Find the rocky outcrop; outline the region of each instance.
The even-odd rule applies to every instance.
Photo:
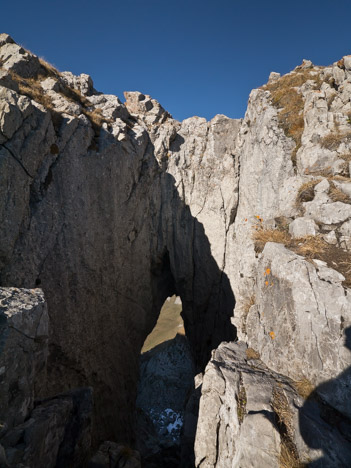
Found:
[[[94,386],[96,440],[116,440],[127,442],[132,440],[139,353],[144,340],[155,324],[165,298],[175,293],[181,296],[186,331],[198,369],[206,364],[211,350],[224,339],[230,340],[236,336],[230,321],[234,305],[234,297],[224,271],[227,231],[234,218],[237,195],[237,161],[233,152],[239,123],[220,115],[210,122],[195,117],[179,124],[154,101],[137,93],[128,93],[125,106],[117,98],[95,92],[90,79],[57,72],[41,60],[41,69],[28,80],[19,67],[8,66],[2,69],[12,87],[1,86],[5,103],[0,118],[1,210],[1,284],[32,288],[39,284],[46,296],[50,317],[49,358],[47,388],[37,396],[60,393],[70,387]],[[5,46],[11,39],[1,36]],[[223,177],[229,190],[223,190]],[[211,243],[219,247],[212,252]]]
[[[223,345],[214,354],[206,370],[202,392],[195,448],[197,466],[275,466],[294,466],[310,461],[312,466],[346,466],[350,463],[349,416],[348,389],[350,385],[350,344],[346,337],[351,325],[349,252],[345,238],[350,215],[347,188],[350,181],[347,162],[349,125],[348,116],[351,95],[348,90],[349,77],[343,65],[321,68],[309,64],[308,68],[301,66],[283,77],[273,76],[267,85],[251,93],[247,112],[240,130],[238,149],[240,163],[239,200],[235,222],[231,228],[226,270],[237,301],[232,322],[236,325],[239,338],[247,343],[249,355],[260,364],[260,375],[271,381],[265,384],[265,406],[261,401],[260,379],[251,380],[244,376],[256,372],[243,366],[244,354],[239,358],[234,344],[235,355]],[[292,418],[292,432],[286,436],[286,423],[267,416],[267,411],[274,413],[274,388],[283,391],[285,408]],[[305,389],[302,400],[290,388],[302,384]],[[240,398],[247,406],[245,418],[235,415],[240,409]],[[205,431],[213,435],[205,440]],[[249,405],[250,392],[255,392]],[[281,380],[290,385],[289,390]]]
[[[97,92],[89,75],[60,72],[16,44],[7,34],[0,35],[0,281],[4,287],[43,288],[51,322],[38,356],[34,331],[28,332],[31,355],[41,363],[47,359],[48,378],[43,377],[36,389],[31,378],[13,407],[0,403],[8,427],[20,425],[34,412],[33,399],[44,401],[44,412],[60,407],[55,434],[64,437],[75,405],[64,397],[53,403],[45,400],[70,389],[91,386],[94,390],[94,447],[107,440],[92,460],[104,467],[110,455],[119,467],[121,448],[134,443],[134,416],[140,349],[154,326],[165,298],[176,293],[182,299],[184,326],[197,372],[203,372],[213,351],[224,341],[233,343],[237,334],[242,344],[223,344],[215,351],[204,375],[195,447],[196,466],[275,466],[284,454],[300,462],[310,459],[318,466],[318,456],[338,465],[349,462],[349,409],[346,389],[350,384],[350,345],[343,340],[351,325],[350,288],[351,237],[350,128],[350,56],[328,67],[316,67],[308,60],[287,75],[271,74],[268,84],[252,92],[244,120],[233,120],[219,114],[209,122],[197,116],[178,123],[155,99],[137,92],[126,92],[124,104],[117,97]],[[198,375],[196,387],[188,401],[183,433],[189,447],[200,389]],[[5,329],[8,349],[21,347],[8,315]],[[311,396],[299,395],[295,382],[305,382]],[[319,446],[307,435],[310,425],[320,433]],[[28,312],[35,324],[37,304],[31,300]],[[14,421],[16,409],[24,401],[19,420]],[[30,372],[25,356],[20,372]],[[25,425],[21,432],[28,435],[31,429]],[[289,414],[289,425],[282,411]],[[334,434],[328,443],[327,432]]]
[[[257,353],[242,342],[221,344],[214,353],[204,375],[195,449],[196,453],[196,467],[235,467],[239,466],[256,467],[305,466],[348,466],[351,458],[351,448],[349,440],[351,420],[345,421],[341,427],[340,414],[315,394],[311,394],[306,403],[304,399],[308,390],[306,382],[296,382],[283,375],[270,370],[262,361]]]
[[[36,406],[25,422],[6,432],[0,441],[5,449],[8,466],[12,467],[23,466],[43,468],[52,467],[80,467],[86,464],[91,448],[92,410],[92,394],[91,389],[87,388],[68,392],[46,400],[37,402]]]
[[[0,445],[2,452],[1,466],[8,467],[26,466],[33,467],[80,467],[85,463],[89,454],[91,445],[92,413],[92,390],[88,388],[75,390],[44,400],[36,399],[37,395],[45,390],[47,382],[47,367],[49,320],[47,308],[43,293],[40,289],[0,288],[0,343],[1,347],[0,362],[1,375],[0,384]]]
[[[35,395],[45,385],[46,377],[46,365],[48,354],[48,327],[49,323],[47,309],[42,291],[38,289],[26,290],[14,288],[0,288],[0,387],[0,423],[3,431],[23,423],[33,408]]]

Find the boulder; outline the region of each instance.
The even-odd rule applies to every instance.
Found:
[[[305,218],[301,217],[303,218],[297,218],[289,224],[289,232],[292,236],[293,238],[297,238],[311,235],[314,236],[319,230],[318,226],[317,225],[314,221],[313,219]]]
[[[258,468],[267,468],[285,466],[299,466],[305,463],[311,463],[315,466],[349,466],[351,459],[351,445],[348,434],[351,427],[351,421],[343,414],[329,406],[316,392],[330,395],[334,389],[325,387],[313,388],[308,381],[294,381],[281,374],[274,372],[261,361],[259,353],[242,342],[236,343],[223,343],[214,351],[205,371],[200,402],[198,425],[195,444],[195,466],[200,468],[248,466]],[[341,433],[335,426],[335,417],[342,428]]]
[[[25,50],[25,49],[13,42],[6,41],[5,38],[5,44],[3,40],[0,49],[0,61],[4,69],[11,71],[24,78],[35,77],[38,73],[41,66],[38,57]]]

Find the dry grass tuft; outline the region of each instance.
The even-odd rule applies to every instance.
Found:
[[[246,321],[250,308],[254,305],[256,300],[254,295],[252,295],[247,298],[246,299],[242,307],[242,329],[243,333],[246,333]]]
[[[337,132],[330,133],[325,136],[321,138],[320,143],[322,147],[330,150],[333,151],[337,150],[337,149],[343,141],[343,140],[351,138],[351,132],[345,132],[335,131]]]
[[[309,70],[301,70],[284,76],[273,82],[265,85],[263,89],[270,91],[273,105],[280,109],[278,116],[280,125],[286,135],[294,139],[296,146],[292,154],[292,159],[295,166],[296,164],[296,153],[301,145],[301,138],[304,128],[304,120],[303,116],[304,102],[302,95],[296,88],[301,87],[306,81],[311,80],[315,81],[315,89],[319,89],[321,83],[318,75],[313,75]]]
[[[281,243],[285,245],[289,244],[291,240],[291,236],[285,231],[274,229],[257,229],[253,234],[253,239],[255,242],[255,248],[256,252],[262,252],[264,247],[267,242],[272,242]]]
[[[313,200],[315,195],[314,191],[314,187],[323,180],[321,179],[314,179],[316,180],[312,180],[308,181],[301,186],[298,191],[296,199],[296,203],[299,207],[303,202],[308,202]]]
[[[333,201],[335,202],[339,201],[343,203],[350,204],[351,204],[351,200],[349,196],[346,194],[340,189],[333,184],[333,182],[330,182],[330,186],[328,194]]]
[[[314,387],[311,382],[308,379],[304,378],[302,379],[294,382],[293,385],[298,393],[302,398],[307,399],[314,389]]]
[[[347,287],[351,287],[351,253],[326,242],[319,236],[306,236],[301,238],[293,239],[288,232],[271,229],[263,229],[263,228],[253,232],[253,238],[255,242],[255,248],[256,252],[261,252],[267,242],[275,242],[284,244],[287,248],[304,257],[309,261],[316,259],[321,260],[327,263],[328,267],[335,269],[345,277],[343,284]]]
[[[50,96],[44,92],[41,86],[41,81],[47,77],[48,75],[53,77],[59,79],[59,72],[52,66],[40,58],[44,72],[35,78],[31,78],[25,79],[14,73],[11,74],[13,79],[18,83],[20,93],[27,96],[42,105],[46,108],[51,111],[52,116],[55,128],[59,127],[62,119],[55,109],[52,100]],[[81,106],[81,111],[90,121],[96,135],[99,135],[100,130],[103,123],[111,123],[113,122],[102,115],[102,110],[98,108],[92,111],[88,110],[91,106],[91,102],[77,90],[69,87],[62,82],[60,82],[61,88],[60,94],[68,100]]]
[[[246,353],[247,359],[257,360],[260,359],[260,354],[252,348],[250,348],[250,347],[246,349]]]
[[[351,153],[347,153],[347,154],[340,155],[339,157],[347,162],[351,162]]]
[[[296,239],[292,239],[290,245],[287,245],[293,250],[300,255],[304,256],[308,259],[317,258],[321,258],[325,254],[330,245],[321,238],[317,236],[313,236],[309,235],[311,236],[307,236],[300,238]]]
[[[238,419],[240,424],[242,424],[244,417],[246,413],[246,408],[247,400],[245,388],[243,384],[241,374],[240,376],[239,386],[239,390],[236,395],[237,409],[237,413]]]
[[[41,64],[42,72],[40,72],[44,75],[56,78],[59,78],[60,76],[60,72],[51,64],[44,59],[43,58],[39,58],[40,66]]]
[[[278,429],[281,437],[280,466],[282,468],[293,468],[302,467],[303,465],[300,461],[296,447],[293,441],[294,439],[293,415],[289,405],[289,402],[283,390],[275,388],[273,392],[271,404],[273,410],[276,416]]]
[[[21,94],[25,95],[49,109],[53,109],[53,104],[50,97],[44,93],[39,80],[34,78],[29,78],[25,79],[14,73],[11,73],[12,78],[16,81],[19,87],[19,90]]]
[[[284,424],[287,433],[293,433],[293,428],[292,415],[288,400],[283,390],[275,388],[273,391],[272,397],[273,397],[271,402],[272,408],[276,415],[278,419],[278,424]]]
[[[281,445],[281,449],[279,462],[280,464],[280,468],[303,468],[307,466],[307,465],[301,462],[298,457],[296,449],[291,449],[291,446],[283,441],[282,441]]]

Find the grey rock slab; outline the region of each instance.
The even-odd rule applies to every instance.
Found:
[[[328,243],[332,245],[336,245],[338,243],[338,239],[337,238],[334,229],[327,234],[323,235],[324,240]]]
[[[15,43],[11,36],[5,33],[1,33],[0,36],[0,47],[1,47],[6,44],[11,43]]]
[[[321,423],[325,406],[314,401],[314,396],[305,401],[297,392],[294,382],[287,377],[272,370],[262,362],[257,354],[251,358],[244,342],[222,343],[213,353],[204,375],[204,383],[208,381],[206,389],[202,388],[195,445],[195,467],[234,467],[238,466],[264,468],[281,466],[286,437],[289,438],[290,449],[294,451],[295,463],[319,462],[322,458],[325,466],[342,465],[347,466],[351,458],[351,446],[345,430],[342,436],[335,427],[332,418],[327,418],[325,424]],[[215,384],[219,379],[221,391],[211,387],[211,383]],[[343,422],[349,427],[346,417]]]
[[[313,219],[305,218],[301,217],[303,218],[296,218],[293,222],[289,224],[289,233],[293,236],[291,237],[297,238],[311,235],[314,236],[319,230],[318,226],[317,225]]]
[[[273,369],[287,375],[296,380],[306,378],[316,385],[335,377],[351,364],[351,356],[344,347],[344,330],[351,324],[351,304],[342,285],[343,276],[323,263],[317,261],[315,266],[298,255],[290,251],[280,244],[267,243],[258,264],[257,274],[256,305],[249,310],[246,326],[249,345],[260,353],[262,360]],[[330,405],[338,406],[337,398],[330,394]],[[347,404],[343,411],[351,412]],[[343,392],[340,385],[339,394]],[[345,401],[346,395],[340,401]]]
[[[8,429],[24,421],[33,407],[35,393],[45,385],[46,372],[45,368],[48,354],[48,328],[49,320],[43,293],[40,289],[34,289],[0,288],[0,367],[1,371],[0,392],[0,422],[5,425]]]
[[[1,439],[6,451],[10,466],[17,466],[20,462],[29,467],[48,468],[65,468],[69,466],[73,468],[78,468],[85,465],[88,459],[91,444],[92,410],[93,406],[91,389],[87,388],[78,389],[41,401],[36,402],[36,406],[27,421],[11,430]]]
[[[0,85],[0,143],[3,143],[12,137],[22,124],[24,119],[31,113],[33,109],[30,101],[27,97],[21,96],[14,91]]]
[[[305,210],[305,216],[314,219],[318,223],[326,224],[327,225],[341,223],[345,221],[351,217],[351,205],[340,202],[339,201],[330,203],[321,203],[317,200],[303,203]]]
[[[350,71],[351,69],[351,56],[349,55],[343,57],[345,69],[348,71]]]
[[[2,67],[15,73],[25,78],[28,78],[36,75],[40,69],[40,63],[38,57],[30,53],[15,43],[7,42],[1,46],[0,51],[0,59],[2,63]]]

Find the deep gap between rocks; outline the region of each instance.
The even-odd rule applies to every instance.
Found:
[[[136,405],[137,409],[137,433],[138,447],[143,459],[143,466],[150,467],[163,466],[174,467],[183,466],[187,461],[181,459],[181,455],[184,436],[184,427],[187,403],[193,392],[195,368],[189,344],[185,335],[184,326],[181,316],[182,304],[179,296],[174,295],[167,298],[162,308],[156,325],[145,341],[140,358],[140,372]],[[193,456],[186,453],[186,458],[190,462],[189,466],[193,466]]]

